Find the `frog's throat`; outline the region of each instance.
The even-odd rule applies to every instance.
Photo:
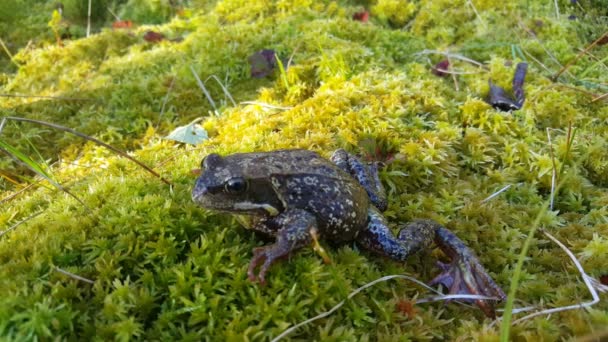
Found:
[[[239,202],[234,204],[233,208],[237,210],[241,210],[246,211],[261,209],[265,210],[270,216],[276,216],[279,214],[279,210],[276,208],[268,204],[263,203],[261,204],[254,203],[248,202]]]

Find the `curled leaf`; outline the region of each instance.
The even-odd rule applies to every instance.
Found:
[[[152,43],[157,43],[165,39],[165,36],[161,33],[153,31],[147,31],[144,35],[143,37],[144,39],[145,40]]]
[[[115,29],[129,29],[133,27],[132,21],[128,20],[123,20],[121,21],[116,21],[112,24],[112,28]],[[145,35],[144,38],[145,40]]]
[[[445,77],[449,75],[447,72],[449,68],[450,62],[449,64],[449,60],[445,59],[436,64],[432,69],[432,73],[436,75],[441,77]]]
[[[251,68],[251,77],[257,78],[261,78],[265,77],[269,75],[274,71],[277,66],[276,54],[274,50],[269,49],[265,49],[257,52],[249,56],[248,60],[250,64]]]
[[[357,12],[353,14],[352,19],[356,21],[359,21],[364,23],[368,22],[369,18],[369,12],[364,10],[363,11]]]
[[[512,85],[514,98],[508,95],[504,89],[493,84],[493,82],[489,79],[490,90],[488,102],[491,105],[496,109],[503,111],[512,111],[521,109],[525,100],[525,96],[523,88],[526,72],[527,74],[527,63],[517,63]]]

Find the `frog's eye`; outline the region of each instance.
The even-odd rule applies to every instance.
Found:
[[[225,188],[226,192],[233,194],[238,194],[243,192],[247,190],[248,186],[248,183],[244,178],[240,177],[235,177],[230,179],[225,182]]]

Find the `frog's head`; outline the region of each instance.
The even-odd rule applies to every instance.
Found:
[[[256,171],[254,158],[250,158],[248,154],[238,154],[222,157],[217,154],[210,154],[201,161],[201,173],[196,182],[192,192],[192,198],[194,202],[205,208],[241,214],[264,215],[276,216],[283,210],[283,206],[270,181],[270,177],[260,174],[259,167]]]

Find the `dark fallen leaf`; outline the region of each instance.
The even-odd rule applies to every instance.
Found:
[[[449,70],[449,64],[450,66],[449,60],[445,59],[436,64],[432,69],[432,73],[438,76],[442,77],[446,77],[450,74],[446,72]]]
[[[132,21],[128,20],[124,20],[122,21],[116,21],[112,24],[112,28],[115,29],[129,29],[133,27]]]
[[[488,103],[496,109],[507,112],[521,109],[525,100],[525,97],[523,87],[524,82],[527,71],[527,64],[522,62],[517,64],[513,80],[512,86],[514,98],[508,95],[506,91],[502,88],[493,84],[492,80],[489,80],[490,89]]]
[[[161,33],[160,33],[153,31],[147,31],[144,35],[143,37],[144,39],[145,40],[152,43],[157,43],[165,39],[165,36]]]
[[[608,286],[608,274],[604,275],[602,275],[599,277],[600,283],[602,283],[604,285]]]
[[[603,37],[598,40],[597,45],[604,45],[608,44],[608,34],[605,34]]]
[[[356,21],[364,22],[364,23],[368,22],[369,18],[369,12],[364,10],[363,11],[357,12],[353,14],[352,19]]]
[[[269,49],[265,49],[257,52],[249,56],[248,60],[250,64],[251,68],[251,77],[260,78],[265,77],[269,75],[274,71],[277,66],[276,54],[274,50]]]

